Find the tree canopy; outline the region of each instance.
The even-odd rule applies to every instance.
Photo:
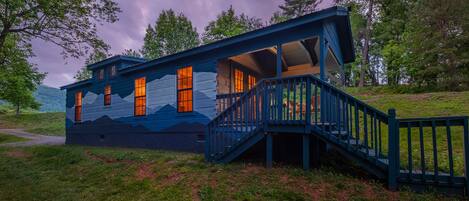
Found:
[[[52,1],[36,0],[5,0],[0,2],[0,47],[4,48],[6,38],[13,34],[17,35],[21,39],[18,45],[29,43],[31,39],[37,38],[60,46],[63,50],[63,55],[77,57],[85,55],[90,48],[103,51],[109,48],[98,36],[96,27],[98,23],[107,22],[114,22],[118,20],[117,13],[121,11],[117,4],[111,0],[56,0]]]
[[[217,16],[216,20],[212,21],[205,27],[205,31],[202,37],[202,40],[204,44],[210,43],[215,41],[234,36],[250,31],[263,27],[263,24],[261,20],[262,19],[250,17],[244,14],[236,15],[235,11],[232,6],[227,10],[222,12]]]
[[[3,49],[0,50],[0,57],[3,58],[2,68],[0,70],[0,99],[5,100],[15,106],[17,114],[19,114],[21,108],[28,108],[39,109],[40,104],[36,102],[32,94],[45,77],[46,73],[40,73],[37,68],[30,64],[26,59],[32,54],[30,47],[18,47],[19,37],[9,36],[5,38]]]
[[[172,54],[191,48],[198,46],[200,43],[199,37],[195,27],[193,27],[191,21],[186,16],[181,13],[177,14],[172,10],[163,10],[160,14],[154,26],[148,25],[144,40],[144,44],[141,50],[142,55],[146,58],[153,59]]]

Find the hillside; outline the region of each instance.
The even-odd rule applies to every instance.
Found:
[[[39,103],[41,103],[41,106],[40,111],[43,112],[64,112],[65,110],[65,91],[55,88],[43,85],[40,85],[34,94],[34,96]]]
[[[55,88],[44,85],[40,85],[37,90],[32,94],[41,105],[40,109],[38,110],[41,112],[64,112],[65,110],[65,91]],[[4,105],[7,104],[5,101],[0,100],[0,105]]]

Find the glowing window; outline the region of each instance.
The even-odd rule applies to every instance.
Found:
[[[177,70],[177,100],[178,112],[192,112],[193,110],[193,81],[192,68],[190,65],[189,67],[185,67]]]
[[[237,69],[235,69],[234,72],[234,86],[235,92],[243,92],[244,90],[244,76],[243,72]]]
[[[134,111],[134,115],[137,116],[144,116],[146,113],[146,81],[145,77],[140,78],[136,79],[135,80],[135,92]]]
[[[256,83],[256,78],[254,76],[250,75],[248,75],[248,89],[252,89]]]
[[[110,105],[111,103],[111,86],[109,85],[107,85],[104,90],[104,105]]]
[[[75,122],[79,122],[81,121],[82,109],[82,93],[83,92],[79,91],[75,93]]]

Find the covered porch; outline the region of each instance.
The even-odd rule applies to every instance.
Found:
[[[221,112],[231,105],[243,94],[253,88],[258,81],[268,78],[281,78],[304,75],[312,75],[333,83],[341,84],[343,77],[343,61],[340,56],[340,53],[331,46],[323,36],[319,35],[299,40],[284,43],[280,43],[275,46],[267,47],[220,59],[217,64],[217,113]],[[289,105],[287,102],[283,104]]]

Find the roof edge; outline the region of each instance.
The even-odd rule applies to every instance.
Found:
[[[111,57],[110,57],[95,63],[87,65],[87,68],[90,69],[98,68],[99,67],[123,60],[124,61],[131,61],[141,63],[147,62],[148,60],[144,58],[130,56],[120,55],[116,55]]]
[[[60,86],[60,90],[75,88],[76,87],[88,85],[92,83],[92,79],[90,79],[92,78],[80,81],[66,85],[65,85],[61,87]]]

